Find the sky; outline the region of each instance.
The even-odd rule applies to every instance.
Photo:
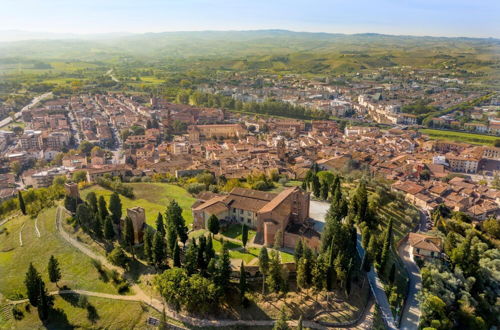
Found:
[[[308,0],[134,0],[0,0],[0,30],[19,30],[37,32],[71,33],[86,34],[120,32],[130,32],[134,33],[176,31],[283,29],[298,31],[343,33],[379,33],[400,35],[456,36],[479,37],[500,37],[500,0]]]

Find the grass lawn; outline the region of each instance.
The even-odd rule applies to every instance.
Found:
[[[487,135],[477,134],[465,132],[458,132],[445,130],[429,129],[420,129],[419,131],[423,134],[429,135],[430,139],[438,139],[449,140],[457,142],[464,142],[473,144],[490,145],[494,145],[495,141],[500,140],[500,137],[498,137]]]
[[[135,198],[131,199],[120,195],[123,208],[123,214],[126,214],[126,209],[132,207],[139,206],[144,208],[146,212],[146,220],[149,225],[154,226],[158,212],[164,213],[171,199],[175,199],[184,211],[182,213],[188,227],[193,221],[191,210],[191,205],[197,200],[189,194],[186,190],[178,186],[164,183],[130,183],[126,185],[133,186]],[[81,194],[83,200],[89,192],[94,191],[98,197],[103,194],[109,206],[109,199],[112,192],[97,185],[92,186],[92,187],[82,190]]]
[[[89,305],[93,307],[90,313],[88,308],[82,308],[78,303],[78,295],[54,296],[54,310],[49,317],[49,321],[44,324],[39,320],[37,309],[31,306],[29,313],[25,308],[26,304],[21,304],[17,306],[24,313],[24,318],[18,321],[12,318],[8,321],[0,320],[0,328],[9,329],[88,329],[156,329],[146,325],[146,320],[150,316],[160,319],[160,314],[155,310],[146,305],[139,302],[121,301],[95,297],[87,297]]]
[[[59,260],[62,276],[59,286],[67,286],[73,289],[79,289],[117,294],[117,290],[110,282],[106,283],[101,280],[99,274],[91,264],[91,259],[80,252],[60,237],[55,225],[55,208],[45,209],[40,215],[37,222],[41,237],[36,236],[35,221],[25,216],[16,217],[3,226],[9,232],[0,235],[0,293],[8,298],[14,298],[18,295],[25,295],[24,276],[31,261],[41,274],[47,285],[48,291],[57,290],[56,285],[48,281],[47,266],[49,258],[52,254]],[[19,234],[22,227],[22,235],[23,247],[20,246]]]
[[[279,183],[274,183],[276,187],[271,190],[269,192],[278,193],[282,191],[287,188],[291,187],[300,186],[302,185],[302,181],[295,180],[291,180],[287,182],[287,183],[283,185]]]
[[[237,224],[233,224],[226,229],[228,230],[223,231],[221,234],[227,237],[235,239],[242,240],[242,225]],[[248,232],[248,242],[250,242],[255,236],[257,231],[249,229]]]

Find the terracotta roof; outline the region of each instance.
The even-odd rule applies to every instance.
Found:
[[[291,195],[290,194],[300,188],[297,187],[292,187],[284,190],[280,193],[272,200],[264,206],[259,210],[260,213],[269,212],[273,210],[278,206],[287,198]]]
[[[408,238],[409,242],[412,247],[435,252],[441,252],[442,250],[441,245],[442,247],[442,241],[440,238],[427,235],[425,235],[417,233],[410,233]]]

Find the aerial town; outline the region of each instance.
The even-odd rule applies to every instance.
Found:
[[[43,2],[21,0],[4,4],[0,19],[9,30],[0,30],[0,329],[252,329],[497,330],[500,323],[500,87],[498,4],[409,2],[385,4],[381,1],[267,3],[242,1],[97,1]]]

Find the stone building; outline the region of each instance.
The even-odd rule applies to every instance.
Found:
[[[212,125],[193,125],[188,128],[189,138],[190,142],[198,142],[203,139],[220,138],[226,138],[239,137],[244,135],[247,131],[239,124],[216,124]]]
[[[132,221],[133,226],[134,230],[134,240],[135,244],[138,244],[143,242],[143,238],[145,225],[145,212],[144,208],[140,207],[135,207],[131,208],[127,208],[127,217],[129,217]]]
[[[79,199],[80,199],[78,184],[76,183],[70,182],[72,183],[65,183],[65,191],[66,195],[74,198],[78,200]]]
[[[194,219],[193,229],[207,228],[207,219],[212,215],[216,215],[222,222],[244,224],[257,231],[256,242],[270,246],[274,244],[277,234],[281,234],[283,245],[289,248],[293,248],[298,240],[302,239],[313,249],[319,248],[320,236],[313,228],[312,222],[309,218],[309,206],[310,198],[309,193],[303,191],[298,187],[290,187],[277,194],[242,188],[235,188],[227,195],[217,195],[207,200],[196,202],[192,208]]]

